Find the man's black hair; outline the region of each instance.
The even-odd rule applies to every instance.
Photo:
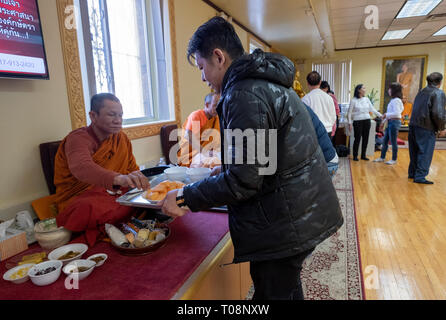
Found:
[[[360,98],[360,90],[363,86],[363,84],[358,84],[355,88],[354,93],[354,97],[358,99]]]
[[[214,49],[218,48],[228,53],[229,57],[233,60],[237,59],[244,54],[244,48],[234,28],[231,24],[221,17],[214,17],[199,27],[190,39],[187,51],[187,58],[190,64],[193,65],[192,59],[196,59],[194,54],[198,53],[202,57],[206,59],[212,55]]]
[[[432,85],[437,86],[441,83],[443,79],[443,75],[441,73],[437,72],[433,72],[427,76],[427,81],[429,85]]]
[[[310,84],[312,86],[316,86],[320,84],[321,80],[321,76],[320,75],[317,71],[313,71],[308,74],[306,79],[309,85]]]
[[[104,106],[104,101],[107,100],[113,101],[119,103],[120,103],[120,100],[114,95],[110,93],[102,93],[98,94],[95,94],[91,99],[90,107],[90,111],[92,111],[98,114],[100,113],[100,108],[101,110]]]

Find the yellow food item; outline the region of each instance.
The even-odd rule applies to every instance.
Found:
[[[22,257],[22,261],[19,262],[18,265],[28,264],[32,263],[37,264],[41,262],[43,262],[46,257],[46,252],[41,252],[39,253],[32,254],[30,255],[26,255]]]
[[[160,233],[157,231],[152,231],[152,233],[151,231],[148,239],[151,240],[155,240],[157,235]]]
[[[134,242],[133,245],[137,248],[142,248],[146,245],[144,245],[145,239],[143,239],[139,237],[137,237]]]
[[[130,242],[129,243],[133,244],[135,240],[135,238],[133,234],[131,233],[129,233],[125,235],[126,239]]]
[[[177,181],[164,181],[159,184],[155,187],[147,190],[146,197],[149,200],[160,201],[164,199],[166,197],[167,193],[173,190],[180,189],[185,186],[185,184]]]
[[[146,229],[140,229],[138,233],[137,237],[143,239],[143,240],[147,240],[149,238],[150,230]]]
[[[32,266],[28,266],[30,267],[25,267],[20,269],[11,275],[10,279],[13,280],[19,279],[25,277],[27,274],[29,270]]]

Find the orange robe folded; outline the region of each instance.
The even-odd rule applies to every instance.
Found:
[[[182,127],[183,133],[180,139],[180,147],[178,153],[178,165],[190,167],[194,157],[201,153],[207,156],[211,153],[214,155],[215,160],[207,159],[211,166],[215,165],[219,165],[219,160],[215,155],[215,154],[220,152],[220,125],[218,115],[208,120],[205,114],[204,110],[199,110],[192,113],[185,122]],[[189,130],[199,144],[199,149],[195,148],[184,135],[185,130]]]
[[[76,232],[86,231],[87,242],[92,246],[103,229],[103,224],[117,222],[129,216],[134,210],[130,207],[123,207],[116,202],[116,197],[109,194],[106,189],[111,190],[114,176],[121,174],[128,174],[139,169],[133,156],[131,143],[127,136],[122,132],[112,135],[100,143],[90,127],[75,130],[62,141],[55,158],[55,173],[54,182],[56,186],[55,203],[57,207],[58,214],[56,218],[59,226],[63,226],[67,229]]]

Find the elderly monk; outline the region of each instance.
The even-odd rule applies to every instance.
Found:
[[[180,148],[178,152],[178,164],[182,166],[193,167],[207,167],[211,168],[222,165],[218,156],[220,153],[220,130],[219,119],[216,110],[220,96],[219,94],[211,93],[205,97],[205,104],[203,109],[195,111],[189,115],[183,126],[182,134],[180,138]]]
[[[149,181],[139,170],[132,152],[132,145],[125,133],[121,131],[123,111],[121,103],[117,97],[108,93],[94,95],[91,100],[91,110],[89,114],[91,119],[91,125],[73,131],[63,140],[56,155],[54,181],[56,188],[55,198],[58,211],[57,220],[58,225],[74,232],[84,232],[89,246],[93,246],[103,231],[105,223],[113,224],[128,218],[133,212],[134,208],[122,206],[115,201],[120,188],[124,192],[130,188],[149,188]]]

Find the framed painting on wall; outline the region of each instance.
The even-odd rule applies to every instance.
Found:
[[[403,120],[405,115],[406,115],[410,118],[413,103],[417,94],[424,86],[426,79],[428,56],[426,55],[421,55],[417,56],[393,57],[387,57],[383,58],[382,82],[381,97],[381,104],[380,109],[382,112],[386,112],[388,103],[390,102],[391,98],[388,94],[389,85],[394,82],[397,82],[401,84],[403,88],[403,102],[405,106],[405,110],[403,112]]]

